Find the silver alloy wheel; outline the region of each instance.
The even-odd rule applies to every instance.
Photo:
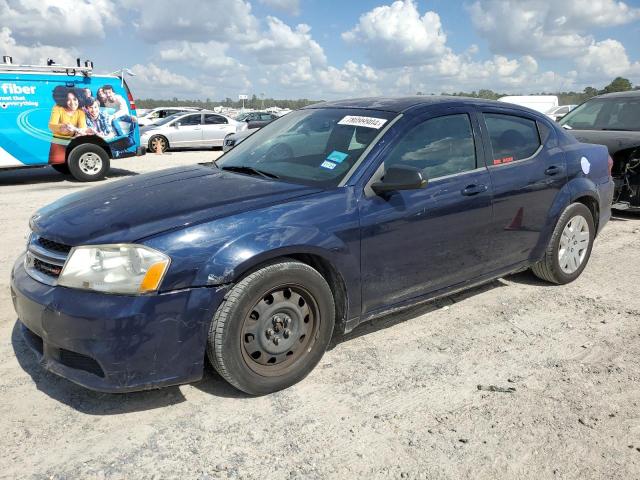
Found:
[[[586,219],[581,215],[576,215],[570,219],[563,230],[560,240],[558,254],[559,264],[563,272],[570,275],[577,271],[583,263],[589,247],[590,237],[589,226]]]
[[[86,175],[97,175],[101,171],[103,164],[102,158],[94,152],[88,152],[81,155],[78,162],[79,169]]]

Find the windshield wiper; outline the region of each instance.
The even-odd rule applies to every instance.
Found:
[[[280,177],[272,173],[268,172],[249,166],[222,166],[221,169],[223,170],[241,173],[244,173],[252,175],[257,175],[261,176],[265,178],[277,179]]]

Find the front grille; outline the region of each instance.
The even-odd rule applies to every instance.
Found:
[[[66,254],[70,251],[72,247],[67,245],[50,240],[43,237],[38,237],[37,242],[39,244],[46,249],[52,251]]]
[[[37,258],[33,258],[33,268],[38,271],[46,275],[57,278],[61,274],[62,267],[57,265],[42,261]]]
[[[33,348],[41,355],[43,354],[43,342],[42,338],[24,326],[24,336],[26,340],[30,345]]]
[[[36,234],[31,234],[27,248],[28,251],[25,260],[25,267],[29,275],[33,278],[43,283],[50,285],[55,285],[65,263],[68,255],[72,247],[64,244],[47,239]]]
[[[60,362],[70,368],[82,370],[100,377],[104,377],[105,376],[104,372],[96,360],[88,356],[75,352],[61,348],[59,351],[60,353]]]

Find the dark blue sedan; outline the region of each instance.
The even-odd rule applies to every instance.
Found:
[[[303,379],[320,360],[335,329],[348,332],[360,323],[396,309],[474,286],[504,275],[529,268],[541,279],[560,285],[575,280],[587,265],[595,236],[609,219],[613,187],[609,154],[604,146],[581,144],[542,114],[515,105],[454,97],[352,99],[311,106],[282,117],[255,133],[214,163],[167,170],[109,184],[66,197],[40,210],[32,219],[27,251],[15,262],[10,287],[23,334],[45,368],[89,388],[109,392],[126,392],[200,380],[206,357],[227,381],[249,394],[264,394],[285,388]]]

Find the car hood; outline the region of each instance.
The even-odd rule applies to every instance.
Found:
[[[316,188],[223,171],[207,165],[187,166],[141,175],[69,195],[39,210],[31,220],[31,227],[37,233],[51,240],[69,245],[133,242],[166,231],[286,201],[290,199],[318,192]]]
[[[598,130],[565,130],[572,135],[579,141],[585,143],[606,145],[611,156],[619,151],[634,147],[640,146],[640,132],[634,131],[620,131]]]

